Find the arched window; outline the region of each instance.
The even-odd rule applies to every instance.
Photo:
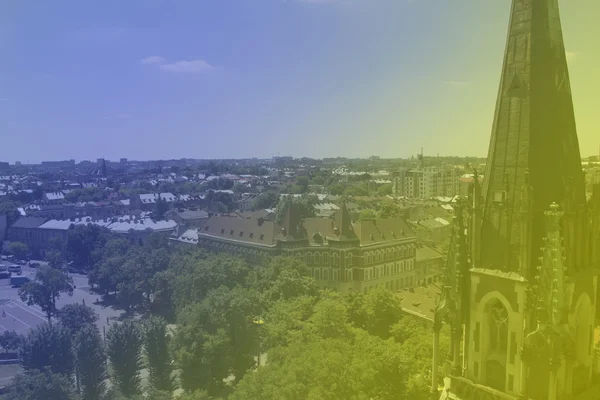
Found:
[[[485,333],[487,341],[485,365],[485,381],[488,386],[501,391],[505,390],[506,367],[508,351],[508,339],[509,335],[508,330],[509,323],[508,318],[508,312],[505,306],[498,300],[492,300],[487,307],[487,328]]]
[[[314,258],[315,265],[316,264],[320,264],[321,262],[321,254],[319,253],[315,253]]]
[[[353,254],[349,253],[348,253],[346,257],[346,265],[348,266],[352,266],[353,260]]]
[[[339,255],[337,254],[333,254],[332,256],[333,260],[333,264],[334,266],[338,266],[339,264]]]
[[[329,262],[329,254],[327,253],[323,253],[323,262],[324,264],[328,264]]]
[[[306,263],[310,265],[313,264],[314,260],[313,258],[313,254],[311,253],[306,253]]]
[[[315,273],[314,276],[315,280],[320,280],[320,271],[319,269],[315,269]]]
[[[346,281],[351,282],[352,280],[352,270],[348,270],[347,272],[346,270]]]

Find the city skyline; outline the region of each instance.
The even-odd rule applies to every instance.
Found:
[[[1,5],[0,48],[8,61],[0,67],[0,127],[6,148],[3,160],[37,163],[43,160],[82,159],[196,159],[268,158],[273,154],[315,158],[334,157],[358,157],[407,158],[425,148],[426,155],[485,157],[492,122],[510,2],[491,2],[484,4],[467,0],[443,3],[425,0],[404,2],[351,0],[341,1],[261,1],[250,3],[228,1],[201,5],[186,1],[177,9],[162,1],[121,3],[107,1],[100,6],[66,1],[60,10],[30,2],[8,3]],[[593,69],[597,59],[593,40],[600,32],[592,21],[600,15],[600,5],[589,0],[560,3],[582,157],[598,154],[598,128],[593,119],[599,103],[595,95],[600,86]]]

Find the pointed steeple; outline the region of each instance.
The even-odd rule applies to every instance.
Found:
[[[347,209],[346,203],[344,200],[341,205],[340,210],[336,215],[336,219],[335,224],[338,231],[340,240],[349,239],[355,239],[356,237],[355,233],[353,229],[350,215]]]
[[[509,30],[484,180],[483,195],[485,199],[483,215],[481,241],[481,267],[509,271],[518,271],[521,236],[524,231],[521,226],[523,219],[518,215],[524,207],[521,188],[529,184],[535,194],[532,206],[531,237],[532,249],[539,249],[544,232],[544,212],[549,204],[556,202],[563,208],[567,192],[567,185],[571,182],[571,200],[575,208],[585,203],[585,184],[583,178],[566,58],[558,10],[557,0],[513,0]],[[541,255],[539,251],[533,251],[531,256],[534,261]],[[529,171],[529,183],[526,183],[526,171]]]

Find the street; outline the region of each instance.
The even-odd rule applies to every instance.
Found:
[[[12,331],[13,330],[21,334],[27,334],[29,330],[42,322],[46,321],[46,317],[39,306],[34,305],[30,306],[20,300],[18,293],[19,288],[14,288],[10,286],[10,279],[0,279],[0,333],[6,330]],[[90,292],[88,282],[87,276],[78,274],[69,274],[73,279],[75,289],[72,297],[63,293],[57,301],[57,308],[59,309],[68,304],[78,303],[87,305],[93,309],[99,316],[99,320],[97,324],[101,332],[105,332],[114,319],[118,318],[123,312],[96,303],[100,296]],[[33,279],[36,272],[36,268],[31,268],[26,265],[22,267],[22,275],[28,276]],[[12,263],[3,261],[0,264],[9,265]],[[44,262],[36,261],[42,265],[46,264]]]

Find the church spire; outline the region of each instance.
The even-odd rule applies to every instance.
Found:
[[[541,247],[544,230],[544,212],[550,204],[555,202],[563,208],[569,181],[571,186],[574,206],[585,203],[585,187],[582,172],[565,51],[560,23],[557,0],[513,0],[509,30],[485,174],[483,193],[485,199],[483,215],[481,241],[481,267],[516,272],[524,262],[519,260],[523,218],[518,215],[525,207],[521,189],[528,184],[535,194],[531,210],[531,243],[533,250]],[[530,256],[535,260],[542,254],[535,250]],[[533,271],[527,271],[530,278]]]

